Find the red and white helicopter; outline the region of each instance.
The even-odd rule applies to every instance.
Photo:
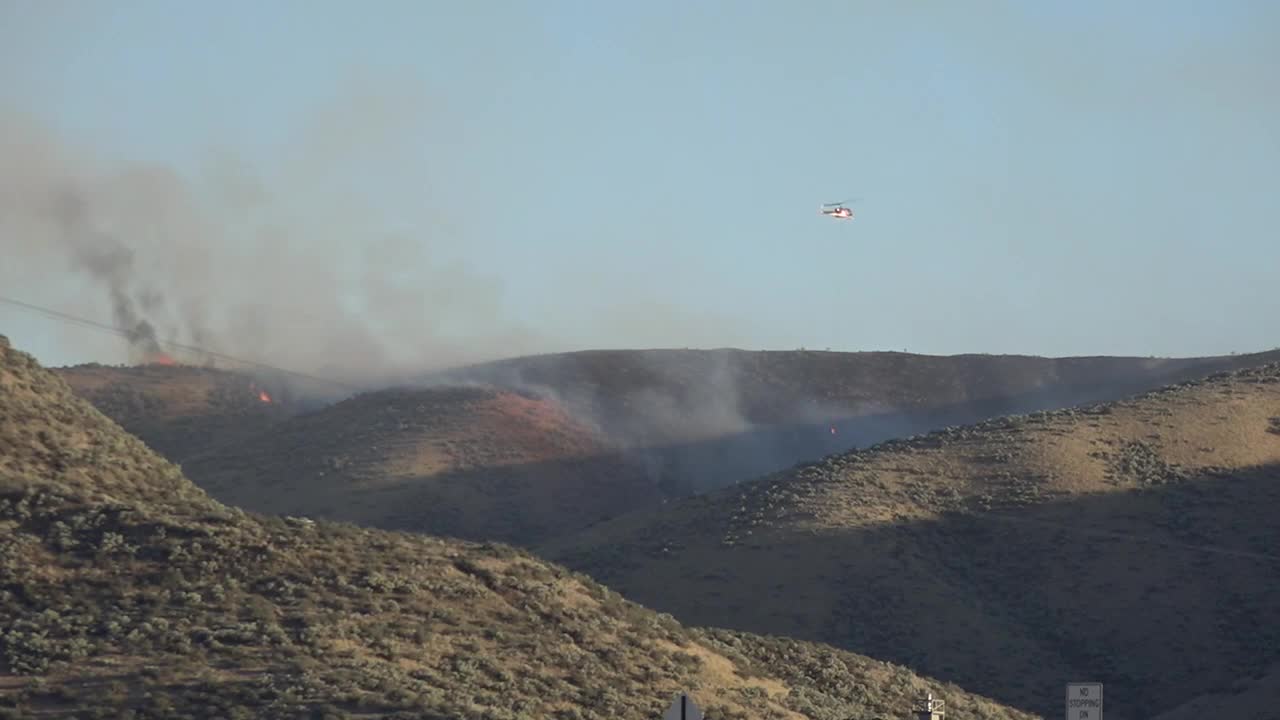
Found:
[[[835,203],[827,203],[820,206],[820,214],[839,219],[853,219],[854,215],[853,211],[849,208],[845,206],[845,202],[837,202]]]

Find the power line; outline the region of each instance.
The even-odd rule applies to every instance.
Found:
[[[178,349],[243,365],[250,366],[355,391],[362,388],[343,382],[287,369],[261,362],[243,359],[196,346],[155,339],[158,345],[174,349]],[[121,327],[95,321],[11,298],[0,296],[0,302],[57,320],[90,328],[106,331],[126,339],[131,339],[134,334]]]

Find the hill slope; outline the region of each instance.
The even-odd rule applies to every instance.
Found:
[[[219,439],[210,419],[183,452],[169,452],[191,478],[222,501],[261,512],[303,514],[387,528],[529,544],[585,527],[628,510],[719,487],[843,449],[954,422],[985,418],[1012,409],[1025,410],[1104,397],[1241,359],[1033,358],[1014,356],[925,356],[900,353],[839,353],[708,351],[601,351],[525,358],[469,368],[430,379],[445,385],[371,393],[273,425],[231,423],[234,433]],[[173,447],[162,412],[145,424],[130,416],[121,423],[161,450]],[[191,437],[189,426],[176,426],[176,436]],[[488,388],[448,383],[494,383]]]
[[[524,387],[551,393],[578,412],[585,412],[610,436],[637,446],[654,446],[713,438],[764,426],[828,421],[870,415],[953,416],[967,407],[980,414],[976,419],[1108,399],[1227,369],[1256,365],[1269,359],[1280,360],[1280,350],[1253,355],[1186,358],[1088,357],[1051,358],[1015,355],[967,355],[937,356],[898,352],[753,351],[724,349],[716,350],[600,350],[524,357],[473,366],[431,376],[433,382],[464,379],[506,387]]]
[[[1250,678],[1245,678],[1229,689],[1197,698],[1169,712],[1160,715],[1153,720],[1194,720],[1207,717],[1236,718],[1268,718],[1276,715],[1276,708],[1280,707],[1280,666],[1272,666]]]
[[[188,459],[183,470],[220,501],[259,512],[307,515],[393,529],[404,529],[482,540],[533,541],[580,528],[600,518],[619,514],[632,507],[654,505],[665,496],[639,463],[626,462],[595,430],[579,423],[555,402],[511,391],[473,386],[384,391],[364,394],[286,422],[241,443]]]
[[[298,412],[301,408],[273,385],[269,388],[242,373],[182,365],[149,365],[122,367],[87,364],[53,370],[77,393],[169,460],[178,462],[222,444],[233,444],[255,435]]]
[[[1230,686],[1280,659],[1280,525],[1273,520],[1280,494],[1280,365],[1267,365],[1095,407],[1000,419],[839,455],[716,493],[620,518],[546,545],[543,553],[687,623],[706,623],[822,641],[898,662],[1040,713],[1060,713],[1057,687],[1073,678],[1107,682],[1107,718],[1146,718]]]
[[[897,709],[927,684],[900,668],[810,644],[685,628],[586,580],[508,547],[461,543],[355,527],[249,515],[209,499],[169,464],[73,394],[67,385],[0,338],[0,613],[0,717],[273,718],[649,718],[658,715],[677,689],[688,689],[716,718],[868,718]],[[957,718],[1026,718],[951,686],[938,685]]]

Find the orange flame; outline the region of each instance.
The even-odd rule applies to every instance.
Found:
[[[177,364],[173,357],[164,353],[159,353],[150,357],[147,362],[149,364],[167,366],[173,366]]]
[[[264,403],[271,403],[272,400],[268,393],[264,390],[259,390],[258,395],[259,400]]]

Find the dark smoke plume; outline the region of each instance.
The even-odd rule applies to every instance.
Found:
[[[163,296],[154,289],[135,298],[132,286],[135,280],[133,269],[133,251],[107,233],[99,231],[91,226],[91,215],[82,192],[75,188],[64,188],[53,193],[51,213],[61,227],[58,236],[64,239],[71,254],[72,267],[87,273],[104,287],[109,297],[114,324],[122,329],[128,342],[131,362],[145,361],[164,354],[153,324],[143,316],[148,311],[154,311],[163,304]]]
[[[99,321],[107,314],[126,338],[127,350],[119,360],[136,364],[163,353],[189,364],[209,364],[211,359],[172,349],[171,342],[337,381],[332,385],[314,384],[300,392],[342,395],[354,387],[377,387],[425,370],[551,348],[549,341],[510,321],[501,305],[502,283],[436,257],[436,249],[449,251],[429,209],[408,232],[379,227],[379,214],[345,191],[342,181],[361,174],[345,164],[363,158],[364,144],[395,144],[377,118],[395,118],[391,131],[406,124],[413,111],[386,100],[365,129],[348,116],[339,142],[322,117],[315,128],[299,133],[302,150],[271,184],[229,155],[219,156],[199,178],[184,177],[167,168],[137,163],[108,163],[17,114],[0,114],[0,234],[5,261],[0,268],[0,282],[13,297]],[[352,104],[341,103],[341,113],[353,113]]]

